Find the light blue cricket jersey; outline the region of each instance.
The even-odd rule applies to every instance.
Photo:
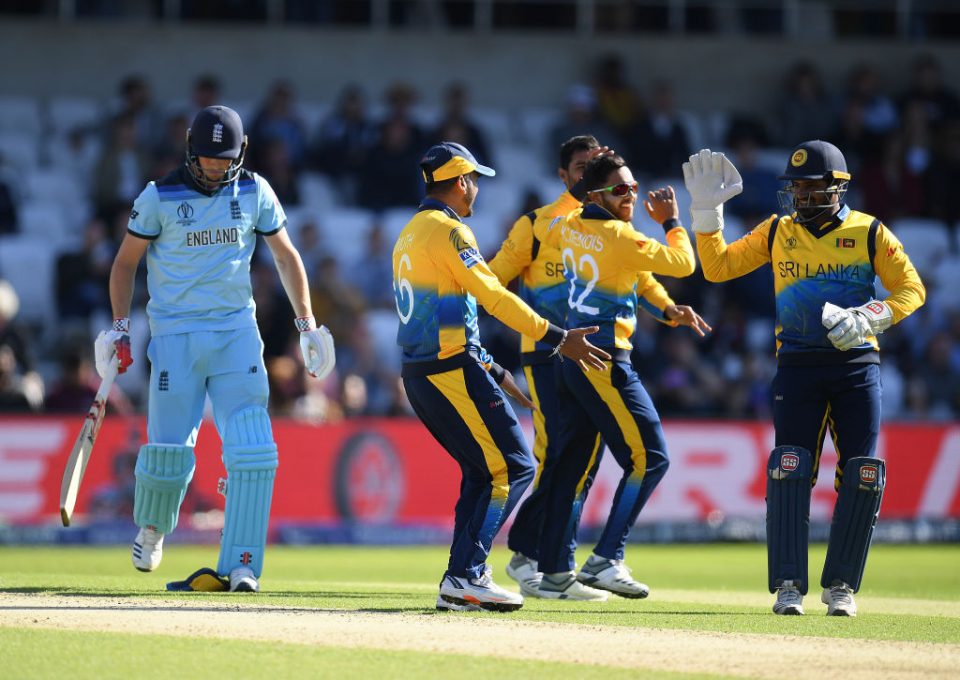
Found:
[[[130,234],[153,241],[147,249],[147,264],[149,300],[147,310],[152,336],[199,331],[230,330],[256,326],[250,271],[250,263],[258,234],[270,236],[286,226],[286,215],[268,182],[257,174],[243,170],[235,181],[210,193],[201,190],[182,165],[178,170],[157,181],[149,183],[135,201],[128,226]]]

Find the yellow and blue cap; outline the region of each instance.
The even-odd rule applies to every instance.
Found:
[[[472,154],[462,145],[452,142],[442,142],[431,147],[421,159],[420,164],[424,179],[428,184],[443,181],[474,172],[491,177],[496,174],[493,169],[479,164]]]

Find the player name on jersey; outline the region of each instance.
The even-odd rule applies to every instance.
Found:
[[[776,263],[780,278],[813,278],[847,280],[861,280],[866,278],[866,273],[861,273],[859,265],[855,264],[820,263],[816,264],[792,261],[781,261]]]
[[[239,229],[236,227],[228,227],[230,228],[212,229],[198,231],[186,232],[187,237],[186,242],[187,247],[198,247],[228,243],[235,243],[239,242]]]

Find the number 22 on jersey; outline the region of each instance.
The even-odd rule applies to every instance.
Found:
[[[578,263],[571,248],[567,248],[562,251],[562,258],[565,270],[568,274],[570,287],[568,299],[568,304],[571,309],[585,314],[596,315],[600,311],[596,306],[583,304],[594,288],[599,278],[599,267],[593,256],[588,253],[582,254]],[[578,279],[586,282],[579,296],[575,299]],[[587,280],[587,272],[588,268],[591,279]]]

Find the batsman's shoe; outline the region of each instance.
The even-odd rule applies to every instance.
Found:
[[[482,611],[482,607],[479,605],[470,603],[464,604],[458,604],[444,599],[442,595],[438,595],[436,606],[436,609],[440,611]]]
[[[857,609],[852,590],[846,583],[840,582],[822,591],[821,601],[828,606],[827,616],[840,616],[857,617]]]
[[[518,610],[523,606],[523,597],[519,594],[508,591],[493,583],[489,569],[479,578],[457,577],[447,574],[441,580],[438,602],[438,608],[441,601],[461,607],[474,605],[484,610],[506,612]],[[463,610],[451,607],[450,609]]]
[[[649,593],[649,586],[637,581],[632,578],[630,569],[624,565],[622,560],[614,560],[591,554],[577,576],[577,581],[592,588],[607,591],[622,597],[635,599],[646,598]]]
[[[230,592],[258,592],[259,586],[257,579],[250,567],[240,566],[233,569],[229,574]]]
[[[135,568],[143,572],[151,572],[158,567],[162,559],[163,541],[164,535],[150,526],[140,529],[134,541],[132,549],[132,563]]]
[[[773,613],[780,615],[805,615],[802,604],[803,596],[798,588],[793,585],[793,581],[788,580],[783,582],[777,591],[777,599],[773,607]]]
[[[555,599],[585,601],[607,601],[609,592],[590,587],[578,581],[574,571],[551,574],[544,574],[538,590],[538,597],[548,599]]]
[[[528,597],[539,597],[538,589],[542,578],[542,573],[537,570],[537,562],[527,557],[521,553],[517,552],[512,557],[506,568],[507,575],[518,583],[522,594]]]

